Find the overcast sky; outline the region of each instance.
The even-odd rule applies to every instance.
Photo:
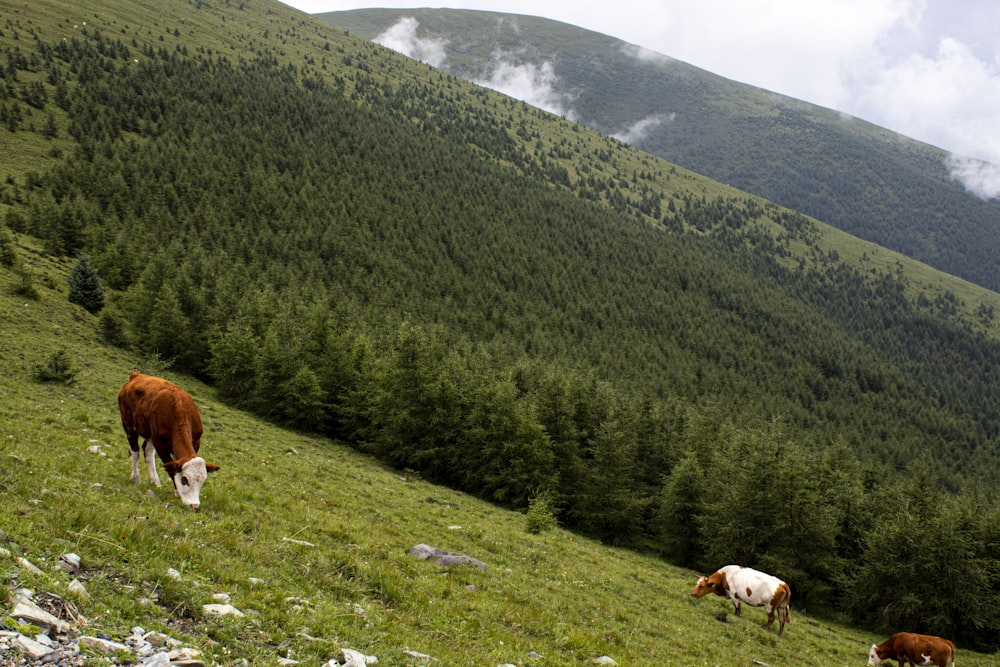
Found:
[[[966,184],[983,197],[1000,197],[1000,3],[995,0],[618,0],[606,3],[583,0],[467,0],[414,2],[387,0],[282,0],[309,13],[373,7],[447,7],[539,15],[610,35],[730,78],[847,113],[963,156],[992,162],[995,168],[983,170],[974,164],[956,163],[955,168],[966,168]]]

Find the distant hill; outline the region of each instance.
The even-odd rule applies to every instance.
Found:
[[[454,74],[490,85],[534,85],[532,102],[690,169],[824,221],[846,231],[996,291],[1000,291],[1000,201],[982,201],[950,176],[947,152],[831,110],[726,79],[687,64],[601,34],[542,18],[500,13],[442,9],[368,9],[318,14],[321,18],[371,40],[405,18],[414,19],[408,38],[424,45],[423,58]]]

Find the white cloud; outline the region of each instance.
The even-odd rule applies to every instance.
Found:
[[[673,121],[676,115],[673,113],[667,115],[661,114],[657,114],[641,119],[624,130],[620,132],[614,133],[611,136],[627,144],[635,144],[643,140],[648,134],[652,130],[663,123]]]
[[[575,114],[571,107],[572,96],[557,92],[555,88],[558,78],[551,63],[546,61],[539,65],[528,63],[518,63],[510,56],[499,51],[494,53],[493,70],[487,78],[476,80],[475,83],[493,89],[570,120],[575,120]]]
[[[675,61],[669,56],[638,45],[624,43],[621,48],[622,52],[626,55],[641,61],[663,64]]]
[[[957,156],[947,162],[953,176],[974,193],[987,198],[996,196],[997,189],[990,190],[989,182],[996,182],[996,166],[991,169],[979,164],[978,159],[1000,165],[1000,67],[979,58],[968,45],[953,38],[944,38],[939,41],[936,51],[928,55],[910,54],[871,72],[869,79],[857,84],[859,115],[879,118],[879,123],[905,135],[945,148]]]
[[[1000,199],[1000,166],[986,162],[951,154],[946,163],[953,178],[961,182],[968,191],[983,199]]]
[[[441,67],[446,60],[446,50],[447,40],[423,39],[417,37],[418,21],[412,17],[404,17],[395,24],[376,36],[373,41],[407,56],[425,63],[434,67]]]
[[[619,38],[642,47],[630,48],[630,56],[645,57],[657,52],[732,79],[853,115],[956,154],[1000,164],[1000,31],[1000,4],[993,0],[696,0],[618,0],[612,4],[559,0],[440,0],[436,6],[539,15]],[[514,63],[490,76],[495,87],[566,116],[573,101],[546,91],[546,81],[555,75],[550,68],[520,69]],[[318,12],[372,6],[365,0],[285,0],[307,11]],[[399,50],[430,63],[439,51],[429,48],[418,56],[416,32],[401,30]],[[379,6],[415,6],[411,0],[380,0]]]

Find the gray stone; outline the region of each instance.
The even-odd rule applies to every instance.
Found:
[[[69,634],[72,628],[67,622],[63,621],[42,609],[28,599],[21,598],[17,602],[14,609],[9,615],[18,620],[35,625],[45,629],[51,629],[57,634]]]
[[[426,544],[419,544],[410,548],[408,553],[418,558],[432,562],[442,567],[450,567],[467,564],[486,571],[487,566],[484,562],[465,555],[441,550]]]
[[[78,640],[78,644],[93,648],[103,653],[108,654],[119,652],[129,652],[128,648],[125,644],[91,636],[81,636]]]
[[[53,652],[53,648],[31,639],[20,634],[13,642],[14,647],[31,660],[40,660],[45,656]]]
[[[169,654],[165,652],[158,652],[149,657],[141,663],[141,667],[165,667],[171,664]]]
[[[244,616],[243,612],[231,605],[227,604],[206,604],[202,606],[203,612],[206,616],[213,617],[219,617],[229,615],[233,615],[241,617]]]

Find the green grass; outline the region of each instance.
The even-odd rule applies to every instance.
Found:
[[[18,237],[20,257],[30,269],[40,298],[32,300],[12,295],[19,280],[12,270],[0,268],[0,510],[1,546],[39,566],[46,574],[37,577],[21,571],[12,557],[0,557],[0,602],[9,602],[12,583],[65,595],[69,576],[54,567],[60,555],[71,550],[83,558],[82,580],[92,597],[76,604],[89,623],[85,630],[126,637],[133,625],[160,630],[202,650],[214,664],[274,665],[283,656],[318,666],[348,646],[379,657],[381,666],[415,664],[402,651],[426,652],[444,665],[585,664],[604,654],[624,665],[861,665],[870,644],[883,636],[810,616],[808,610],[795,607],[784,639],[762,628],[763,610],[749,608],[741,620],[723,599],[692,599],[693,574],[649,556],[605,546],[558,529],[530,534],[524,517],[372,462],[345,444],[277,428],[222,404],[208,386],[99,343],[98,318],[68,302],[66,280],[71,262],[46,259],[30,239]],[[222,467],[204,486],[201,512],[192,512],[175,499],[165,475],[162,490],[131,483],[128,450],[119,423],[116,394],[132,367],[165,374],[193,394],[205,423],[202,455]],[[407,555],[406,550],[420,542],[473,556],[489,564],[485,572],[468,566],[447,571]],[[78,372],[73,385],[33,380],[35,368],[63,348]],[[215,620],[204,617],[201,607],[222,591],[246,617]],[[962,667],[995,664],[995,657],[959,651]],[[166,576],[168,567],[182,572],[180,583]],[[545,658],[529,661],[531,650]]]

